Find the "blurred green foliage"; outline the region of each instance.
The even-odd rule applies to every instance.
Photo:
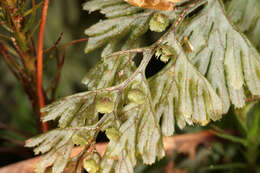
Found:
[[[12,139],[19,142],[23,145],[24,141],[30,137],[38,134],[36,125],[35,116],[27,97],[22,87],[11,73],[2,59],[0,54],[0,123],[16,130],[11,130],[8,128],[0,126],[0,166],[8,164],[21,159],[25,159],[33,156],[32,152],[27,152],[30,150],[26,149],[27,153],[24,157],[15,157],[20,154],[10,153],[9,149],[14,151],[21,146],[17,146],[12,140]],[[62,32],[64,33],[58,46],[63,45],[74,40],[85,38],[84,31],[85,27],[97,22],[103,16],[98,13],[88,14],[85,11],[81,10],[83,1],[61,0],[63,1],[50,1],[45,34],[44,47],[48,48],[52,47]],[[84,75],[89,69],[94,64],[98,61],[98,58],[92,58],[97,57],[98,51],[94,52],[88,57],[84,53],[85,42],[82,43],[78,43],[67,48],[65,62],[63,68],[60,82],[56,98],[84,90],[86,89],[80,82]],[[48,69],[44,71],[44,83],[48,83],[55,74],[56,64],[55,66],[55,60],[48,65]],[[1,30],[1,33],[5,33],[8,37],[8,32]],[[27,7],[30,7],[30,2],[28,1]],[[38,11],[38,18],[40,14],[40,11]],[[34,37],[37,38],[37,32]]]

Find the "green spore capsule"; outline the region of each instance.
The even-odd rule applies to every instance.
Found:
[[[151,19],[149,23],[150,30],[156,32],[160,32],[164,31],[169,24],[169,21],[168,17],[163,14],[159,13],[155,13]]]
[[[83,166],[86,171],[90,173],[97,173],[98,172],[100,168],[99,164],[97,164],[97,162],[93,159],[87,159],[83,161]]]
[[[73,144],[78,145],[79,145],[83,146],[88,144],[88,141],[84,138],[80,136],[77,134],[75,134],[72,138],[72,140]]]
[[[105,132],[107,137],[108,137],[110,141],[115,141],[120,137],[120,133],[117,129],[112,127],[113,128],[109,128],[105,130],[107,131]]]
[[[138,89],[133,89],[129,91],[127,96],[130,101],[135,103],[138,104],[143,104],[145,101],[145,97],[143,93],[143,92]]]
[[[104,97],[106,98],[100,99],[98,100],[96,106],[97,111],[100,113],[105,113],[103,114],[107,113],[111,113],[114,109],[114,104],[108,97]]]

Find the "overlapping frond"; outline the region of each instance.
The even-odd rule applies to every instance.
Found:
[[[149,22],[151,18],[155,11],[151,10],[146,10],[132,6],[128,4],[122,0],[113,0],[109,1],[99,0],[92,0],[85,3],[83,7],[86,10],[90,12],[98,10],[108,18],[96,24],[85,30],[85,34],[89,36],[89,39],[85,51],[87,53],[99,47],[106,45],[102,53],[102,57],[118,50],[122,50],[139,47],[140,46],[141,36],[147,32],[149,28]],[[176,17],[175,13],[165,12],[161,12],[167,15],[171,21]],[[127,37],[126,41],[123,37]]]
[[[59,100],[43,109],[45,113],[44,121],[58,120],[59,128],[27,141],[27,147],[35,147],[35,153],[47,153],[38,169],[42,171],[48,166],[53,164],[53,170],[58,173],[62,171],[68,162],[71,149],[75,144],[86,146],[95,142],[97,134],[101,131],[105,132],[110,141],[104,157],[100,160],[86,162],[88,166],[94,167],[102,172],[133,172],[139,158],[145,163],[150,165],[165,155],[161,137],[173,135],[176,123],[180,128],[184,128],[187,124],[196,124],[205,125],[212,120],[217,120],[228,111],[232,104],[236,107],[243,107],[248,98],[260,96],[260,58],[259,54],[246,37],[232,24],[227,16],[220,0],[208,0],[201,10],[194,14],[192,18],[186,20],[179,26],[181,20],[177,20],[167,32],[153,45],[143,48],[139,48],[139,38],[149,29],[149,20],[155,11],[145,10],[128,5],[122,0],[91,0],[84,4],[84,9],[91,11],[99,10],[109,18],[100,22],[86,30],[86,34],[90,36],[86,49],[86,53],[106,44],[107,45],[103,52],[102,59],[85,77],[83,81],[90,91],[69,96]],[[145,69],[154,55],[166,64],[163,69],[149,79],[145,75]],[[132,59],[138,55],[142,61],[137,67]],[[163,13],[171,22],[176,14]],[[127,37],[127,41],[122,43],[122,37]],[[111,53],[118,50],[125,50],[112,54]]]
[[[218,0],[209,0],[207,5],[201,12],[201,13],[189,22],[184,29],[180,30],[178,36],[179,41],[184,39],[184,37],[188,37],[188,41],[193,47],[193,51],[187,51],[186,53],[188,57],[201,73],[206,77],[222,100],[224,104],[224,109],[227,113],[231,103],[235,105],[235,107],[241,107],[245,105],[247,98],[260,95],[260,77],[259,73],[260,65],[260,55],[247,38],[237,30],[237,29],[230,21],[225,14],[223,4]]]
[[[259,39],[260,37],[260,1],[256,0],[249,0],[251,1],[245,0],[234,0],[230,1],[227,1],[226,5],[227,7],[227,14],[231,20],[239,28],[241,32],[244,32],[248,37],[255,45],[258,49],[259,51],[260,49],[260,43]]]

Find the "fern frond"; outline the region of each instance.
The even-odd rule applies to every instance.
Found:
[[[260,34],[260,1],[256,0],[249,0],[251,1],[243,0],[233,0],[231,1],[226,3],[227,7],[227,13],[229,17],[238,27],[241,31],[245,33],[255,46],[260,50],[260,40],[259,42]]]
[[[236,107],[241,107],[245,105],[247,99],[253,96],[260,97],[260,57],[257,51],[246,37],[238,31],[227,16],[221,0],[207,0],[207,4],[202,0],[191,4],[157,42],[144,48],[139,48],[139,37],[147,31],[149,27],[148,22],[155,11],[138,9],[125,4],[122,0],[90,0],[83,7],[90,11],[99,10],[107,15],[109,19],[102,21],[86,30],[86,32],[90,37],[86,50],[88,52],[101,46],[107,44],[103,52],[103,58],[86,76],[83,80],[90,91],[81,93],[66,97],[57,101],[43,109],[45,113],[44,121],[59,119],[59,128],[32,139],[27,143],[27,147],[35,147],[35,153],[47,153],[38,170],[43,170],[52,163],[54,172],[61,172],[68,162],[71,149],[73,142],[72,138],[77,139],[75,144],[85,145],[86,148],[94,144],[99,131],[105,131],[110,141],[104,157],[97,163],[93,161],[86,162],[88,166],[92,166],[98,169],[96,164],[99,164],[101,172],[109,172],[113,170],[118,173],[133,172],[139,158],[146,164],[153,164],[156,159],[160,159],[165,155],[162,143],[162,137],[173,135],[175,127],[175,120],[180,128],[184,128],[188,124],[196,124],[205,125],[211,121],[219,120],[223,114],[227,112],[232,104]],[[165,67],[151,78],[146,78],[145,71],[148,64],[154,56],[166,63]],[[190,19],[182,20],[186,15],[198,7],[203,8]],[[172,22],[176,13],[164,14]],[[141,58],[141,63],[137,66],[132,60],[136,57]],[[127,35],[129,39],[121,46],[121,39]],[[185,50],[185,45],[189,45],[189,49]],[[113,53],[117,49],[122,51]],[[103,117],[99,118],[102,113]]]
[[[89,36],[89,39],[85,51],[87,53],[93,50],[102,46],[106,45],[102,53],[102,57],[103,57],[115,51],[136,48],[140,46],[141,36],[145,34],[149,28],[149,22],[155,11],[151,10],[146,10],[132,6],[128,4],[122,0],[109,1],[97,0],[92,0],[85,3],[83,8],[91,12],[97,10],[106,15],[107,19],[96,24],[85,30],[85,34]],[[176,18],[176,14],[168,12],[161,12],[169,17],[170,21]],[[125,37],[127,37],[127,41],[122,40]]]
[[[209,0],[207,6],[202,10],[200,14],[190,21],[186,23],[182,30],[179,31],[178,40],[182,40],[185,36],[189,38],[189,42],[193,47],[193,51],[186,53],[188,57],[201,73],[206,77],[222,100],[224,104],[224,112],[227,112],[232,102],[238,108],[245,106],[247,98],[260,95],[260,77],[259,73],[260,65],[260,57],[257,51],[246,37],[237,30],[226,15],[221,1],[217,0]]]

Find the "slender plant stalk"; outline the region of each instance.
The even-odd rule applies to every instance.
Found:
[[[49,0],[44,0],[43,3],[43,7],[41,16],[41,20],[39,32],[38,39],[37,56],[37,92],[39,108],[39,113],[42,117],[40,110],[44,105],[44,96],[42,84],[42,70],[43,62],[42,64],[43,54],[43,44],[45,27],[47,14],[48,8]],[[42,123],[42,131],[45,132],[48,130],[48,127],[46,123]]]
[[[88,40],[88,38],[84,38],[76,40],[70,42],[63,45],[62,46],[63,51],[61,57],[57,51],[57,53],[56,57],[57,63],[58,68],[55,76],[51,81],[49,87],[45,90],[47,94],[50,90],[51,92],[51,100],[54,100],[55,98],[55,94],[58,87],[59,81],[60,81],[60,77],[63,66],[65,59],[67,47],[68,47],[74,44]],[[44,51],[46,53],[57,48],[57,46],[61,37],[56,41],[56,42],[53,47],[50,48]]]

